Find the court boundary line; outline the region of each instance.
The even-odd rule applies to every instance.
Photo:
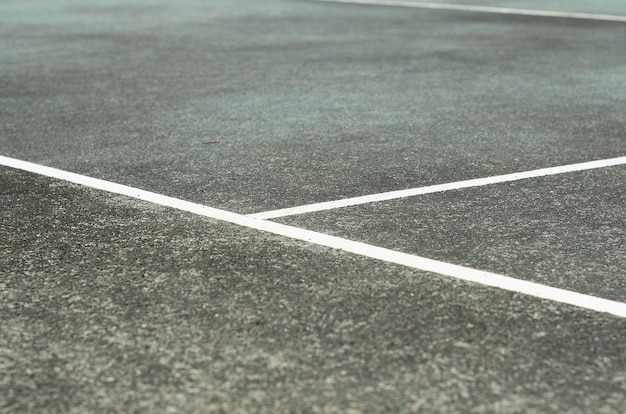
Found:
[[[626,16],[618,15],[590,13],[534,10],[500,7],[438,3],[415,2],[398,0],[309,0],[315,2],[377,6],[383,6],[413,8],[443,10],[462,11],[525,16],[544,17],[578,19],[599,21],[620,22],[626,22]]]
[[[0,155],[0,165],[70,182],[94,189],[125,196],[167,207],[257,230],[370,258],[411,268],[480,284],[555,302],[571,305],[576,307],[626,318],[626,303],[616,301],[502,275],[444,262],[330,235],[227,211],[124,185],[37,164]]]
[[[622,165],[626,165],[626,156],[558,166],[507,174],[427,186],[386,192],[329,201],[260,212],[246,215],[249,217],[261,219],[270,219],[341,208],[372,203],[454,190],[464,189],[528,179],[596,169]]]

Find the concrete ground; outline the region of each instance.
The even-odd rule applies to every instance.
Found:
[[[626,156],[626,22],[290,0],[240,0],[28,1],[6,0],[0,4],[0,154],[243,214],[616,157]],[[622,413],[626,411],[626,318],[454,278],[275,235],[3,165],[0,176],[0,412],[297,412]],[[275,218],[277,222],[614,301],[623,307],[626,299],[626,165],[618,165]],[[626,15],[623,1],[458,1],[445,3]]]

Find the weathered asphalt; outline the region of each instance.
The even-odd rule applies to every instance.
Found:
[[[297,1],[202,2],[121,2],[89,5],[67,1],[42,12],[31,11],[22,2],[4,7],[2,81],[3,111],[1,153],[240,212],[248,213],[351,196],[611,157],[626,153],[623,125],[626,121],[624,80],[625,24],[438,11],[323,4]]]
[[[626,129],[626,24],[443,11],[325,4],[302,1],[76,1],[32,1],[0,3],[0,154],[73,171],[241,213],[626,155]],[[618,318],[399,267],[96,191],[0,166],[0,412],[587,412],[622,413],[626,408],[626,321]],[[279,219],[289,223],[397,249],[621,301],[625,301],[625,168],[612,168],[438,194]],[[617,1],[605,1],[592,11],[589,1],[567,3],[571,11],[625,14]],[[525,1],[516,7],[556,9],[564,3]],[[512,2],[464,2],[510,6]]]

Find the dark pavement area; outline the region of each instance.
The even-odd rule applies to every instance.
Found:
[[[3,229],[0,260],[9,267],[3,271],[0,307],[1,316],[2,412],[347,412],[515,412],[619,412],[624,405],[626,320],[411,270],[230,225],[25,173],[4,169],[0,175]]]
[[[112,0],[6,0],[0,3],[0,155],[43,164],[239,213],[246,213],[626,155],[626,23],[323,3],[295,0]],[[56,412],[229,412],[620,413],[626,412],[626,319],[389,264],[5,167],[0,169],[0,413]],[[402,251],[626,302],[626,169],[615,167],[466,189],[283,218],[278,221]],[[623,1],[567,2],[567,11],[626,14]],[[565,1],[458,1],[451,3],[563,10]]]

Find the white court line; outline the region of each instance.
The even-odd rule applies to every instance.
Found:
[[[481,284],[527,295],[626,318],[626,303],[619,302],[517,279],[510,277],[443,262],[329,235],[251,217],[218,209],[119,184],[7,157],[0,156],[0,165],[22,170],[82,185],[95,189],[126,196],[246,227],[306,242],[352,253],[374,259]]]
[[[410,189],[400,190],[336,200],[287,208],[250,214],[247,216],[262,219],[268,219],[333,209],[414,196],[481,186],[560,174],[601,168],[626,164],[626,156],[616,158],[586,162],[561,166],[545,168],[528,171],[448,183]]]
[[[477,12],[528,16],[549,17],[579,19],[603,21],[626,22],[626,16],[602,14],[553,11],[534,10],[511,8],[468,5],[463,5],[436,3],[429,3],[405,1],[393,0],[310,0],[312,1],[332,3],[341,3],[365,5],[388,6],[415,8]]]

